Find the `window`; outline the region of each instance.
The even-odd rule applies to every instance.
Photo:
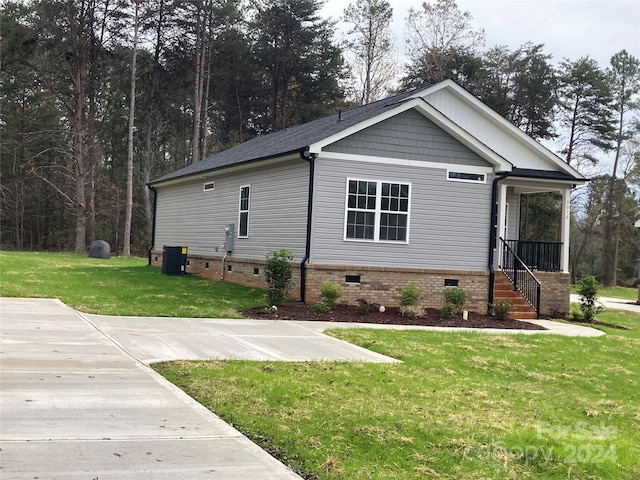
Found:
[[[239,223],[238,238],[248,238],[249,217],[250,199],[250,186],[242,186],[240,189],[239,214]]]
[[[447,171],[447,179],[452,181],[456,181],[478,183],[486,183],[486,175],[483,173],[466,172],[456,171]]]
[[[348,179],[347,184],[347,193],[345,231],[345,239],[375,241],[408,242],[410,184]]]
[[[204,183],[203,190],[206,191],[213,191],[215,188],[215,181],[210,181],[212,182],[208,182]]]

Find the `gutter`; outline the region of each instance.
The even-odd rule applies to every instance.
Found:
[[[149,189],[153,192],[153,205],[152,214],[151,237],[151,243],[150,247],[148,251],[148,265],[151,266],[152,251],[154,247],[155,243],[156,227],[156,221],[157,199],[157,188],[151,185],[147,185]]]
[[[306,298],[306,276],[307,270],[306,265],[310,257],[311,235],[312,225],[313,201],[314,187],[315,165],[316,153],[311,153],[308,157],[305,153],[309,150],[306,148],[299,151],[300,158],[309,162],[309,176],[307,220],[306,233],[305,254],[300,264],[300,273],[301,277],[300,282],[300,297],[299,301],[304,303]]]

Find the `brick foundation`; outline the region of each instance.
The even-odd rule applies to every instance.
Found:
[[[264,276],[264,272],[265,260],[248,259],[235,257],[232,255],[226,258],[224,266],[224,281],[241,284],[247,286],[262,288],[266,289],[267,285]],[[187,258],[187,268],[186,270],[188,274],[197,274],[203,277],[219,280],[221,279],[221,275],[223,255],[218,256],[192,255],[189,254]],[[300,298],[300,270],[299,265],[293,263],[293,277],[290,289],[288,295],[295,298]],[[151,264],[154,266],[162,267],[163,255],[161,251],[153,251],[151,257]]]
[[[323,282],[331,282],[339,284],[342,288],[342,295],[339,300],[340,303],[356,304],[358,299],[363,298],[370,302],[388,306],[398,306],[401,298],[401,290],[415,280],[423,290],[419,304],[424,307],[440,308],[444,305],[443,298],[445,287],[445,280],[457,280],[460,288],[464,290],[467,296],[466,309],[485,314],[487,309],[489,276],[488,272],[419,269],[411,268],[365,267],[326,265],[307,265],[306,302],[312,303],[318,300],[320,295],[320,287]]]
[[[343,288],[339,303],[356,304],[358,299],[363,298],[370,302],[388,306],[398,306],[401,298],[401,290],[415,280],[423,291],[419,304],[424,307],[442,308],[446,280],[457,281],[458,287],[464,290],[467,296],[466,309],[480,313],[487,313],[489,272],[406,268],[348,266],[307,264],[306,303],[314,303],[320,299],[320,287],[324,281],[338,284]],[[534,272],[541,284],[541,313],[545,315],[564,316],[569,310],[570,274],[556,272]],[[263,288],[267,287],[264,277],[265,260],[239,258],[232,255],[225,260],[224,281],[255,287]],[[220,280],[223,256],[188,255],[187,273],[200,275],[207,278]],[[300,298],[300,266],[294,262],[292,287],[289,292],[290,297]],[[162,251],[152,251],[151,265],[162,267]]]

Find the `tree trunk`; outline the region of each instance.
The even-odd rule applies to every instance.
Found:
[[[131,232],[133,201],[133,170],[134,164],[133,160],[134,148],[133,142],[134,138],[135,105],[136,85],[136,75],[137,47],[139,20],[139,2],[135,0],[134,34],[131,73],[130,108],[129,117],[128,146],[126,203],[123,248],[122,255],[128,257],[131,255]]]

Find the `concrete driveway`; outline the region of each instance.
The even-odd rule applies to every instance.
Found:
[[[71,309],[54,300],[4,299],[0,300],[0,449],[0,476],[2,480],[18,479],[129,480],[152,479],[156,480],[245,479],[300,479],[297,475],[206,409],[144,365],[136,361]]]
[[[1,480],[18,479],[122,480],[157,479],[300,479],[297,475],[148,367],[153,361],[179,359],[236,358],[256,360],[296,361],[321,359],[351,361],[392,362],[396,360],[324,335],[323,329],[356,327],[449,330],[445,328],[388,326],[315,322],[127,317],[117,317],[81,314],[55,300],[2,298],[0,302],[0,474]],[[539,320],[549,331],[505,331],[501,333],[557,334],[576,336],[596,336],[604,333],[587,327]]]

